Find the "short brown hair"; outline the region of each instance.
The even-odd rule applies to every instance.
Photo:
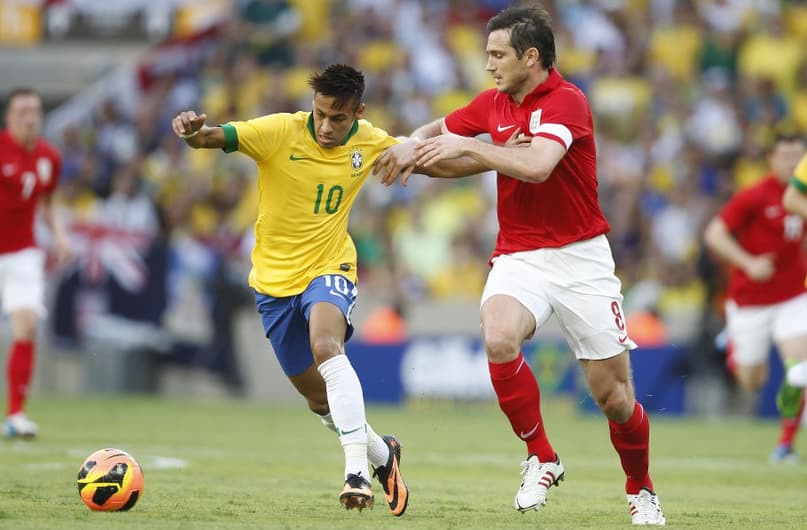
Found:
[[[553,31],[551,25],[551,18],[548,12],[542,8],[537,6],[527,7],[510,7],[503,10],[489,20],[487,27],[487,33],[504,29],[510,29],[510,45],[515,49],[516,55],[519,59],[523,56],[524,52],[530,48],[536,48],[540,55],[543,69],[550,69],[556,61],[556,50]]]
[[[41,99],[41,97],[38,91],[32,87],[19,87],[12,89],[6,97],[5,110],[8,110],[14,98],[21,96],[35,96]]]

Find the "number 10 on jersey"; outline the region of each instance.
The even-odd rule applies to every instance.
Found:
[[[328,214],[333,214],[338,211],[343,195],[343,188],[339,185],[334,185],[325,193],[325,185],[320,183],[317,187],[317,195],[314,207],[314,214],[319,214],[322,204],[324,194],[325,196],[324,212]]]

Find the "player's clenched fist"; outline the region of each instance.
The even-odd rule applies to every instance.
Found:
[[[208,116],[204,113],[197,115],[194,110],[180,112],[172,121],[172,128],[174,132],[178,137],[183,139],[188,146],[195,148],[224,148],[226,143],[222,127],[210,127],[204,126]]]
[[[205,113],[198,115],[194,111],[183,111],[172,120],[172,127],[175,134],[181,138],[186,139],[196,135],[203,126],[207,118]]]

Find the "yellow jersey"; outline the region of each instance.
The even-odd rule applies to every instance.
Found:
[[[807,154],[805,154],[798,163],[795,169],[793,178],[791,180],[791,184],[802,193],[807,195]],[[807,278],[805,278],[805,286],[807,286]]]
[[[802,193],[807,193],[807,155],[804,155],[801,159],[796,168],[794,172],[794,175],[791,181],[794,187],[798,189]]]
[[[357,120],[341,145],[331,148],[323,148],[316,142],[312,113],[303,111],[292,114],[277,113],[246,121],[232,122],[222,125],[225,138],[225,152],[241,151],[257,162],[259,195],[258,216],[255,226],[255,245],[251,255],[252,267],[249,277],[249,285],[258,292],[275,297],[286,297],[301,294],[315,277],[328,274],[341,274],[356,284],[356,248],[347,230],[350,210],[360,189],[371,172],[371,165],[385,149],[397,143],[396,139],[364,120]]]

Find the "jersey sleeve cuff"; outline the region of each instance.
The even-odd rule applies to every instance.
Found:
[[[796,177],[795,177],[791,179],[791,184],[798,190],[802,193],[807,194],[807,183],[802,182],[801,180]]]
[[[540,136],[552,139],[562,144],[568,152],[573,142],[573,136],[570,130],[564,125],[552,123],[546,123],[540,125],[534,133],[534,136]]]
[[[223,129],[225,144],[222,150],[226,153],[230,153],[238,150],[238,137],[236,128],[230,124],[224,124],[219,126]]]

